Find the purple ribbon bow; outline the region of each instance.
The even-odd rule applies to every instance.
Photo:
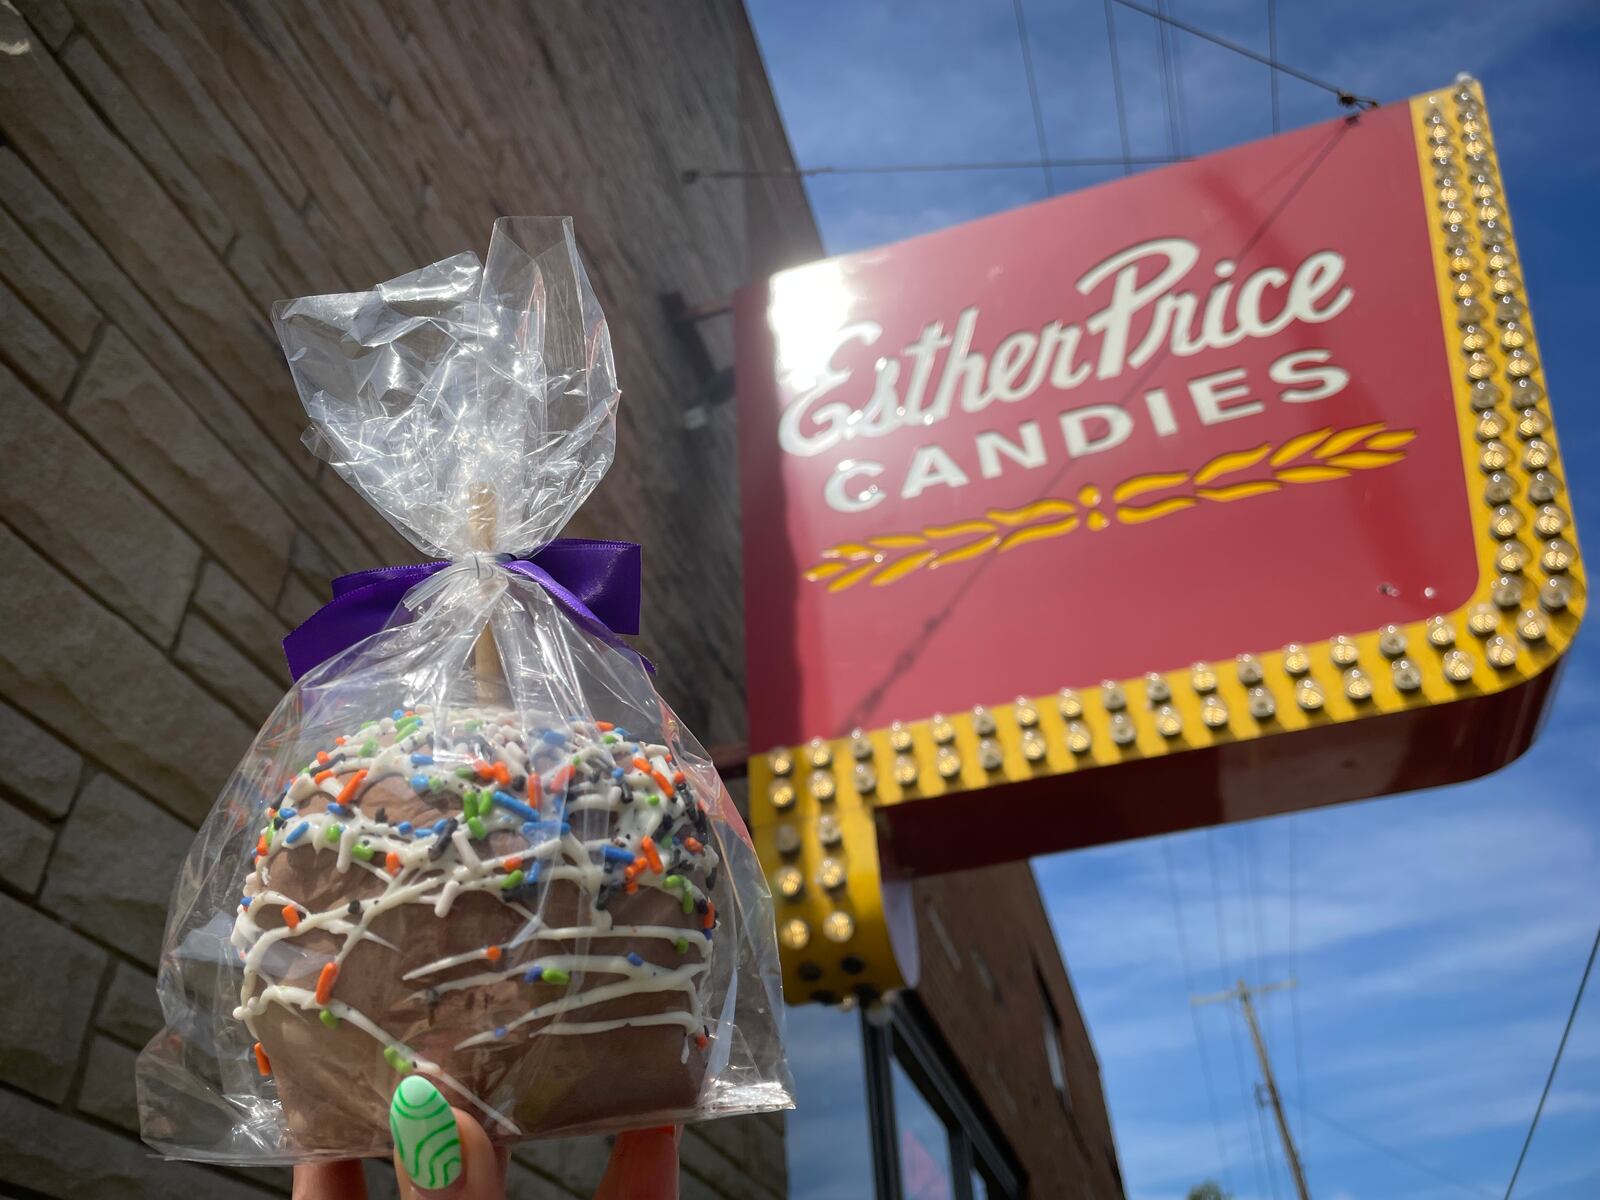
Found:
[[[500,566],[538,582],[573,622],[606,643],[638,656],[652,674],[654,667],[618,637],[639,631],[641,573],[639,545],[630,542],[564,538],[555,540],[527,558],[502,561]],[[452,564],[446,560],[408,566],[376,568],[333,579],[333,599],[282,640],[293,679],[387,626],[409,589]]]

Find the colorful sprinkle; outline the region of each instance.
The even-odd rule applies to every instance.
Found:
[[[332,769],[326,769],[316,773],[313,777],[313,781],[319,786],[328,779],[333,777],[335,773]]]
[[[468,829],[472,837],[476,839],[484,839],[487,835],[487,831],[482,819],[476,816],[472,816],[466,823]]]
[[[387,872],[391,875],[397,875],[402,868],[402,863],[398,853],[392,850],[387,852],[385,859],[385,865]]]
[[[240,907],[243,909],[249,909],[253,897],[248,896],[242,896],[240,903]]]
[[[703,1033],[698,1033],[694,1035],[693,1041],[697,1048],[705,1049],[709,1043],[709,1038]]]
[[[307,832],[310,827],[309,821],[301,820],[284,836],[284,844],[288,845],[294,843]]]
[[[635,951],[630,951],[626,956],[628,962],[635,967],[642,966],[644,962],[643,957]]]
[[[432,765],[434,762],[434,756],[430,754],[418,753],[414,753],[410,755],[410,761],[412,765],[417,766]]]
[[[494,1037],[497,1039],[502,1039],[507,1035],[507,1030],[505,1026],[496,1026],[493,1031]]]
[[[495,945],[487,947],[484,951],[484,957],[491,963],[498,962],[502,956],[503,952],[502,947]]]
[[[259,1073],[264,1077],[271,1075],[270,1063],[261,1043],[259,1041],[254,1043],[253,1050]]]
[[[368,775],[368,770],[359,768],[346,782],[336,798],[336,803],[343,805],[348,804]]]
[[[497,805],[527,820],[538,820],[539,816],[538,810],[518,800],[508,792],[501,790],[495,790],[492,795],[492,802]]]
[[[570,979],[568,972],[560,968],[551,967],[543,970],[541,979],[545,982],[557,985],[562,985],[568,983]]]
[[[696,838],[691,836],[684,838],[683,845],[693,854],[699,855],[703,850],[703,844]]]
[[[411,778],[410,783],[413,790],[420,793],[427,790],[429,781],[427,776],[418,773]]]
[[[636,856],[626,848],[611,845],[607,845],[602,848],[602,855],[604,863],[625,865],[632,862]]]
[[[342,803],[335,801],[328,804],[328,811],[336,816],[345,817],[350,815],[350,810]]]
[[[365,842],[358,842],[351,846],[351,854],[356,858],[364,862],[371,862],[375,856],[375,849]]]
[[[301,915],[297,908],[290,906],[283,906],[282,911],[283,920],[285,924],[291,931],[297,929],[301,921]]]
[[[339,1023],[339,1019],[331,1010],[324,1008],[319,1014],[319,1018],[324,1025],[331,1029],[336,1027]]]
[[[383,1053],[385,1059],[395,1071],[406,1075],[411,1069],[411,1065],[398,1050],[393,1047],[386,1047]]]
[[[684,954],[688,952],[689,944],[687,938],[679,936],[674,942],[674,946],[678,954]]]
[[[325,827],[325,841],[332,843],[337,843],[342,835],[343,829],[341,825],[337,823],[332,823]]]
[[[401,821],[395,826],[396,832],[404,836],[410,836],[414,831],[414,827],[411,821]]]
[[[543,968],[537,965],[533,965],[523,976],[523,981],[529,983],[537,982],[541,979],[543,972]]]
[[[512,871],[502,878],[500,882],[500,886],[502,890],[510,890],[523,882],[524,874],[522,870],[518,869]]]
[[[339,973],[339,965],[335,962],[328,962],[323,966],[319,975],[314,994],[315,1002],[320,1005],[327,1005]]]
[[[658,875],[664,871],[663,863],[654,841],[650,836],[646,835],[640,839],[640,847],[651,870]]]

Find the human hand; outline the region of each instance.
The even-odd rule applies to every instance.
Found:
[[[436,1087],[422,1075],[410,1075],[398,1087],[391,1105],[391,1129],[395,1140],[394,1164],[402,1200],[506,1200],[507,1150],[493,1146],[481,1125],[469,1113],[450,1107]],[[594,1200],[678,1200],[677,1144],[681,1128],[659,1127],[619,1134]],[[297,1166],[294,1171],[293,1200],[366,1200],[366,1188],[359,1159]]]

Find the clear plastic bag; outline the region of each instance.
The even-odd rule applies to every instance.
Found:
[[[140,1056],[137,1073],[143,1139],[167,1156],[258,1164],[389,1153],[388,1101],[403,1073],[421,1070],[498,1141],[623,1129],[790,1106],[771,901],[745,829],[705,752],[655,693],[642,660],[550,586],[507,561],[549,544],[612,461],[617,395],[608,334],[565,220],[499,220],[485,265],[463,253],[363,293],[308,298],[278,306],[276,322],[313,429],[306,440],[420,549],[450,561],[408,592],[387,625],[304,673],[266,723],[202,826],[177,882],[157,981],[166,1024]]]

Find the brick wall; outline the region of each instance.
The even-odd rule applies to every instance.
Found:
[[[303,421],[266,316],[275,298],[363,287],[468,247],[482,252],[496,215],[570,212],[611,326],[624,393],[617,464],[571,532],[634,538],[646,545],[646,650],[660,666],[659,687],[708,744],[742,741],[743,685],[732,415],[725,407],[691,433],[681,420],[703,381],[663,313],[663,293],[712,300],[748,275],[819,253],[812,218],[793,180],[681,183],[684,167],[790,165],[787,143],[737,0],[526,3],[507,0],[16,0],[0,13],[0,663],[0,1189],[72,1197],[247,1197],[286,1190],[285,1172],[229,1172],[153,1161],[136,1139],[131,1060],[159,1023],[151,976],[173,875],[216,790],[287,682],[277,640],[318,605],[330,574],[416,555],[344,485],[297,444]],[[782,1120],[772,1117],[707,1124],[684,1141],[684,1196],[780,1198],[785,1191]],[[519,1148],[513,1163],[513,1195],[586,1196],[604,1164],[605,1143],[595,1138]],[[714,364],[730,354],[725,321],[702,329]],[[377,1167],[374,1196],[394,1193]]]
[[[1031,869],[1026,862],[918,880],[914,886],[921,968],[917,994],[939,1028],[968,1081],[1018,1157],[1028,1179],[1028,1195],[1039,1200],[1121,1200],[1124,1194],[1097,1061]],[[1058,1022],[1067,1096],[1055,1088],[1044,1043],[1047,1013],[1052,1009]]]

